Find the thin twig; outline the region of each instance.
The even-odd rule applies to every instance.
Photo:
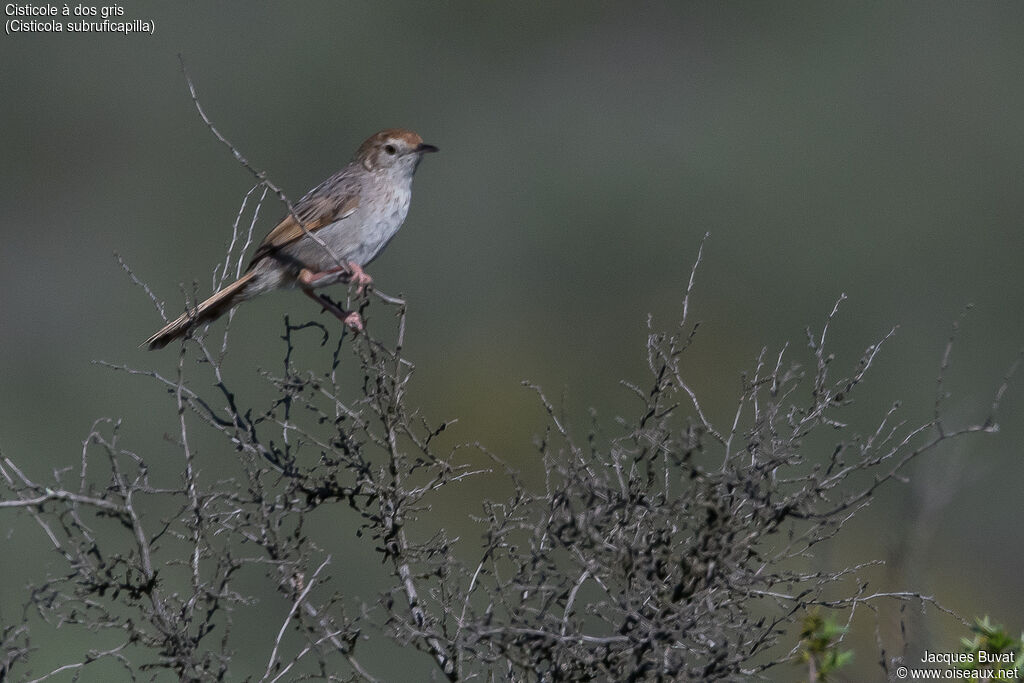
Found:
[[[191,98],[196,109],[203,121],[216,138],[230,150],[234,158],[263,185],[271,190],[287,208],[288,213],[296,222],[305,235],[321,247],[336,264],[340,268],[344,269],[348,267],[322,239],[309,230],[297,213],[293,204],[281,189],[269,179],[265,171],[255,169],[232,142],[223,136],[206,114],[200,103],[196,89],[187,71],[183,56],[179,53],[179,60],[182,72],[187,84]]]
[[[332,557],[328,556],[314,572],[312,576],[306,581],[306,586],[295,600],[292,605],[286,617],[283,621],[279,630],[273,646],[263,679],[264,681],[270,676],[277,658],[277,654],[286,629],[291,622],[299,608],[315,584],[318,576],[323,569],[330,563]]]

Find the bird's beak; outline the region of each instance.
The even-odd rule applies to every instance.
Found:
[[[438,147],[430,144],[422,143],[417,146],[415,151],[420,154],[428,153],[437,152],[439,151]]]

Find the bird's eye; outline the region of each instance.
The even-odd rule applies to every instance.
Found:
[[[393,156],[396,152],[396,148],[393,144],[389,144],[384,146],[384,151],[388,154]]]

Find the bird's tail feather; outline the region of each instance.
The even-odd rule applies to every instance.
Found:
[[[235,305],[249,298],[259,292],[252,292],[250,286],[256,274],[253,270],[242,277],[214,294],[198,305],[195,309],[189,310],[163,327],[144,342],[142,346],[147,346],[151,351],[162,348],[172,341],[189,333],[198,326],[215,320],[227,312]]]

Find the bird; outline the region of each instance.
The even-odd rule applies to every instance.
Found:
[[[364,328],[358,312],[347,312],[314,290],[340,282],[357,284],[357,296],[373,281],[363,269],[377,257],[401,227],[409,211],[413,177],[424,155],[439,150],[436,146],[424,143],[420,135],[410,130],[396,128],[379,131],[365,140],[345,167],[309,191],[260,243],[242,276],[166,325],[142,343],[152,350],[163,348],[173,340],[187,336],[199,326],[214,321],[237,305],[269,291],[296,287],[357,332]]]

